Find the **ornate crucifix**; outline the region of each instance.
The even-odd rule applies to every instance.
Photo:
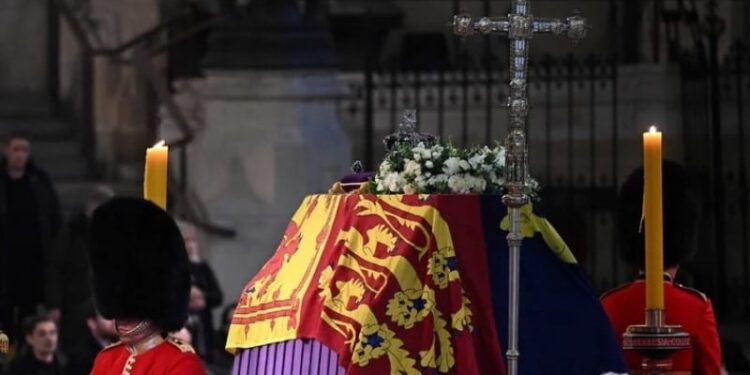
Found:
[[[506,194],[503,198],[510,216],[510,228],[507,239],[510,251],[509,268],[509,321],[507,357],[507,374],[518,375],[518,323],[520,251],[522,239],[520,228],[520,208],[530,200],[526,193],[526,181],[528,174],[528,152],[526,134],[530,106],[528,96],[528,58],[530,41],[536,33],[551,33],[557,35],[565,35],[575,40],[584,38],[588,29],[585,19],[579,16],[572,16],[565,19],[535,18],[530,14],[530,0],[514,0],[511,13],[505,18],[483,18],[474,22],[469,15],[455,15],[453,24],[454,34],[461,36],[468,36],[476,33],[485,34],[498,33],[507,35],[510,40],[510,94],[507,102],[509,119],[509,132],[506,138]]]

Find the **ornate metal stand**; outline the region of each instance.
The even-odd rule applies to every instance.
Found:
[[[483,18],[474,22],[469,15],[455,15],[453,24],[454,34],[461,36],[468,36],[476,33],[485,34],[498,33],[507,35],[510,40],[510,93],[507,104],[509,109],[509,132],[505,142],[507,150],[506,169],[506,185],[507,193],[503,198],[510,214],[510,229],[507,239],[510,248],[509,275],[509,330],[507,355],[507,374],[512,375],[518,374],[518,322],[520,251],[522,240],[520,228],[520,208],[529,201],[525,188],[528,171],[528,151],[526,139],[526,132],[530,105],[527,88],[528,60],[530,41],[536,33],[551,33],[557,35],[566,35],[574,40],[584,38],[587,32],[586,20],[579,16],[573,16],[566,19],[534,18],[530,13],[530,0],[515,0],[510,14],[503,18]]]
[[[666,374],[672,372],[673,366],[671,356],[674,352],[685,349],[690,347],[690,336],[681,330],[681,326],[670,326],[665,324],[664,311],[647,309],[645,315],[645,324],[629,326],[623,337],[623,349],[636,351],[644,357],[640,374]]]

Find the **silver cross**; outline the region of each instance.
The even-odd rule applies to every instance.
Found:
[[[520,252],[522,240],[520,209],[530,200],[525,190],[528,173],[528,152],[526,134],[530,106],[528,96],[528,60],[530,40],[538,33],[550,33],[556,35],[565,35],[574,40],[579,40],[586,36],[588,29],[585,18],[575,15],[564,20],[548,18],[536,18],[530,14],[530,0],[515,0],[510,14],[504,18],[482,18],[474,22],[470,16],[464,14],[454,16],[453,28],[456,35],[469,36],[477,33],[485,35],[495,33],[507,35],[510,40],[510,94],[507,102],[509,121],[509,132],[506,138],[506,169],[505,173],[506,193],[503,200],[507,207],[510,218],[510,229],[507,238],[509,249],[509,321],[507,357],[507,374],[512,375],[518,374],[518,325]]]
[[[507,102],[509,118],[510,130],[506,143],[508,154],[506,178],[510,194],[524,189],[527,172],[527,164],[525,131],[528,119],[528,114],[530,106],[528,98],[528,59],[530,40],[538,33],[550,33],[556,35],[565,35],[574,40],[579,40],[586,36],[588,28],[585,18],[576,15],[569,17],[564,20],[548,18],[536,18],[529,13],[529,0],[515,0],[513,7],[514,12],[503,18],[482,18],[474,22],[469,15],[455,15],[453,25],[455,34],[461,36],[468,36],[478,33],[485,35],[495,33],[507,35],[511,41],[510,48],[510,94]]]

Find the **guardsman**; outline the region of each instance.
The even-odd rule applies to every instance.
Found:
[[[191,284],[188,261],[183,239],[177,226],[164,210],[146,200],[133,198],[114,198],[94,211],[91,227],[90,255],[97,308],[103,317],[114,320],[120,341],[102,350],[96,358],[91,375],[204,375],[205,371],[200,359],[189,345],[169,336],[169,332],[179,331],[184,325],[188,315],[188,306]]]

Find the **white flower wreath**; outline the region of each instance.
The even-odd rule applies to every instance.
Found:
[[[436,144],[428,147],[423,142],[414,147],[404,144],[400,145],[389,152],[375,174],[372,188],[376,193],[410,194],[502,194],[504,190],[505,148],[501,146],[462,149],[447,145]],[[528,179],[527,193],[533,198],[537,198],[538,184],[534,179]]]

